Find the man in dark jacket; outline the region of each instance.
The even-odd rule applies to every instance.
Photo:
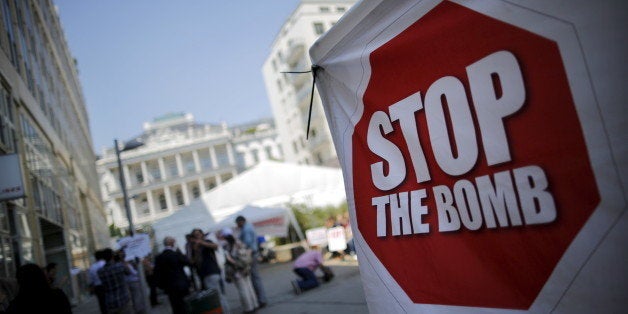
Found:
[[[175,248],[175,239],[167,236],[164,240],[164,251],[156,257],[154,272],[159,287],[164,290],[168,297],[174,314],[185,313],[184,297],[189,293],[189,282],[183,268],[189,264],[188,258]]]

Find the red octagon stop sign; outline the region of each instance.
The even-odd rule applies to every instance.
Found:
[[[371,76],[363,98],[364,112],[353,133],[353,182],[358,228],[372,251],[411,300],[416,303],[498,308],[527,309],[533,303],[566,250],[597,206],[600,199],[559,47],[555,41],[450,2],[443,2],[398,35],[370,54]]]

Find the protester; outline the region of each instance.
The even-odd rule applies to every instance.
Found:
[[[90,290],[97,298],[99,307],[101,314],[106,314],[105,301],[105,291],[101,281],[98,275],[98,271],[104,266],[106,262],[104,259],[102,250],[97,250],[94,255],[96,262],[89,268],[88,273],[89,284]]]
[[[114,251],[108,248],[101,253],[106,262],[104,266],[97,272],[105,291],[105,307],[108,313],[132,313],[131,300],[125,278],[127,271],[123,264],[117,261],[118,257],[114,258]]]
[[[146,310],[146,308],[144,300],[144,296],[141,289],[142,289],[138,272],[134,263],[126,260],[126,253],[122,250],[118,250],[118,256],[120,261],[126,269],[125,280],[129,289],[131,299],[134,312],[137,313],[144,313]]]
[[[171,237],[166,237],[163,242],[165,247],[163,252],[156,256],[154,273],[159,287],[168,295],[173,314],[182,314],[186,312],[184,298],[189,292],[190,284],[184,270],[184,266],[189,264],[188,258],[175,248],[175,239]]]
[[[189,280],[193,289],[194,290],[198,290],[196,279],[198,275],[197,268],[194,259],[194,237],[191,233],[185,235],[186,240],[185,247],[185,255],[190,263],[189,268],[190,272],[189,273]],[[201,285],[200,289],[204,289],[204,285],[202,282],[202,278],[200,278]]]
[[[152,308],[160,304],[157,299],[157,283],[156,279],[154,275],[154,264],[151,256],[146,256],[142,261],[144,268],[145,275],[146,281],[149,287],[149,299]]]
[[[293,280],[292,283],[295,293],[299,294],[303,291],[318,287],[319,283],[315,273],[316,269],[323,266],[323,258],[321,253],[317,246],[312,246],[312,249],[300,255],[295,261],[293,265],[293,270],[302,280]]]
[[[262,308],[266,306],[267,300],[259,272],[258,265],[258,259],[259,255],[257,241],[257,236],[252,224],[248,223],[244,216],[238,216],[235,221],[240,231],[239,240],[252,250],[251,279],[259,303],[259,307]]]
[[[37,265],[33,264],[26,264],[19,267],[16,275],[19,288],[18,293],[15,298],[11,301],[6,313],[57,313],[61,314],[68,313],[72,313],[70,302],[64,292],[60,289],[51,288],[44,270]]]
[[[250,273],[252,261],[252,251],[242,243],[234,238],[232,234],[226,230],[222,230],[221,235],[225,240],[225,275],[227,282],[231,282],[235,284],[238,291],[241,303],[245,313],[253,313],[259,305],[254,289],[252,285]]]
[[[193,255],[193,261],[196,266],[198,274],[202,282],[205,289],[214,289],[218,291],[220,290],[221,271],[216,258],[215,252],[218,248],[218,244],[205,238],[205,235],[201,229],[195,229],[192,231]]]

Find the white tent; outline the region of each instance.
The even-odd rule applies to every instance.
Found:
[[[185,235],[195,228],[200,228],[205,231],[214,231],[224,227],[235,227],[235,217],[241,215],[254,225],[259,235],[287,236],[288,225],[292,223],[302,239],[303,237],[291,211],[286,208],[287,204],[304,204],[311,206],[337,205],[346,200],[341,169],[315,166],[308,166],[269,161],[264,161],[227,182],[202,195],[187,206],[153,224],[156,238],[159,242],[166,236],[174,236],[180,246],[185,242]]]

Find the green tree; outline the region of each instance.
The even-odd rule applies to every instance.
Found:
[[[347,213],[348,209],[347,203],[345,202],[338,206],[331,206],[310,208],[303,204],[291,204],[289,205],[300,227],[303,231],[313,228],[325,226],[327,219],[331,217],[334,218],[339,215]]]

